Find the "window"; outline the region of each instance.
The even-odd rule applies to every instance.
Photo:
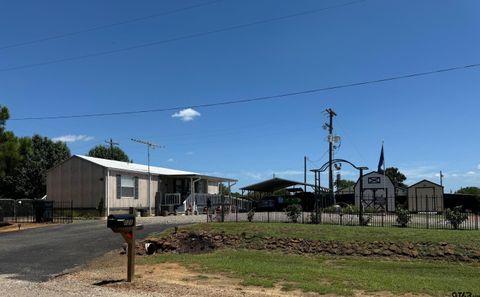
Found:
[[[131,176],[125,175],[117,175],[117,197],[118,199],[123,198],[133,198],[138,199],[138,177]]]

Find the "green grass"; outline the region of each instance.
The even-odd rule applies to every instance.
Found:
[[[180,227],[180,230],[185,230],[199,231],[203,230],[218,233],[233,234],[238,235],[244,232],[248,235],[267,236],[281,238],[300,238],[314,240],[360,241],[391,241],[398,242],[402,241],[421,242],[446,242],[454,244],[459,244],[476,248],[480,248],[480,232],[475,230],[444,230],[422,229],[386,227],[371,227],[349,226],[297,224],[281,223],[205,223],[185,226]],[[153,237],[160,237],[164,234],[172,233],[171,229],[163,233],[150,235]]]
[[[377,291],[388,291],[399,294],[406,293],[421,293],[437,296],[451,296],[452,291],[469,291],[475,294],[480,294],[480,283],[478,276],[480,272],[480,263],[475,263],[396,259],[388,259],[361,257],[344,257],[282,254],[273,252],[246,250],[230,250],[226,249],[207,254],[191,255],[160,255],[138,259],[140,263],[147,264],[165,262],[176,262],[190,267],[201,273],[221,273],[240,279],[242,284],[267,287],[280,286],[285,290],[297,289],[325,294],[351,295],[354,290]],[[444,242],[476,248],[480,248],[480,231],[415,229],[324,225],[310,225],[279,223],[207,223],[181,226],[179,230],[204,231],[237,235],[244,233],[248,236],[283,238],[301,238],[314,240],[361,241],[371,242],[376,241],[406,242]],[[173,231],[171,229],[159,234],[153,234],[152,237],[160,237]]]
[[[475,294],[480,293],[480,283],[477,278],[480,268],[479,263],[458,263],[435,261],[409,260],[384,260],[369,258],[312,256],[289,255],[259,251],[235,250],[220,250],[213,253],[192,255],[187,254],[177,255],[161,255],[139,258],[138,263],[142,265],[167,262],[176,262],[196,270],[200,273],[221,273],[241,280],[241,284],[268,287],[279,285],[285,290],[297,289],[325,294],[351,295],[354,290],[377,291],[388,291],[399,294],[406,293],[422,293],[437,296],[450,296],[452,291],[469,291]]]

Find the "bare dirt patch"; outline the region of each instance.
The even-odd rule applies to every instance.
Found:
[[[14,232],[23,230],[28,229],[45,227],[54,226],[57,224],[49,223],[12,223],[10,224],[5,226],[1,226],[0,229],[0,233]]]
[[[298,291],[293,291],[285,292],[280,290],[280,287],[272,288],[253,287],[251,286],[247,287],[240,285],[240,280],[232,278],[219,274],[207,274],[194,271],[175,263],[166,263],[151,265],[137,265],[135,273],[136,277],[134,283],[129,283],[125,282],[126,276],[126,263],[127,259],[125,255],[121,255],[116,251],[107,254],[88,264],[78,271],[58,277],[56,281],[76,282],[88,285],[96,285],[117,290],[124,293],[145,293],[162,296],[178,296],[217,297],[229,296],[238,297],[291,296],[320,296],[314,293],[305,293]]]
[[[285,292],[281,290],[280,284],[273,288],[266,288],[251,286],[242,286],[239,279],[232,278],[221,274],[198,272],[176,263],[165,263],[149,265],[137,265],[135,273],[136,277],[133,283],[126,283],[126,265],[127,257],[116,252],[111,252],[84,266],[81,270],[60,276],[54,282],[63,283],[61,282],[83,284],[88,287],[93,285],[113,290],[121,294],[125,294],[134,296],[146,294],[150,296],[170,296],[219,297],[230,296],[234,297],[309,296],[339,297],[335,295],[321,295],[311,292],[304,292],[297,290]],[[390,297],[428,297],[428,295],[416,295],[412,294],[398,295],[388,292],[373,292],[355,291],[353,297],[379,297],[383,296]]]

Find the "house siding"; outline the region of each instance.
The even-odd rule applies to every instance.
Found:
[[[114,170],[109,170],[108,182],[108,186],[109,205],[111,209],[120,208],[126,208],[130,207],[143,208],[149,208],[148,201],[148,175],[135,173],[136,172],[129,172]],[[138,199],[130,198],[123,197],[119,199],[117,197],[117,177],[122,175],[130,176],[134,177],[138,177]],[[158,190],[158,176],[152,175],[151,178],[151,186],[152,208],[156,207],[155,206],[155,196]]]
[[[87,161],[74,157],[58,165],[47,173],[47,196],[49,200],[58,201],[73,201],[74,208],[97,208],[101,199],[105,199],[105,183],[104,181],[105,169],[102,167]]]

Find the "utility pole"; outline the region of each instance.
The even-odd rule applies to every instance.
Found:
[[[152,214],[151,195],[151,182],[150,163],[150,148],[154,149],[160,146],[151,142],[142,140],[134,139],[130,139],[135,142],[143,144],[147,146],[147,154],[148,174],[148,189],[147,193],[148,197],[149,215],[151,216]]]
[[[443,178],[444,176],[441,170],[440,173],[440,185],[443,186]]]
[[[331,195],[333,201],[334,199],[334,188],[332,164],[333,156],[334,137],[333,132],[333,117],[337,115],[331,108],[329,108],[324,111],[329,114],[329,124],[325,124],[328,128],[329,136],[328,134],[329,150],[329,188]],[[335,201],[332,202],[335,203]]]
[[[105,140],[105,144],[106,143],[110,145],[110,156],[113,161],[114,158],[113,147],[119,145],[119,143],[114,142],[111,137],[109,140]]]
[[[305,156],[304,157],[304,193],[308,192],[307,191],[307,158],[309,157]]]

